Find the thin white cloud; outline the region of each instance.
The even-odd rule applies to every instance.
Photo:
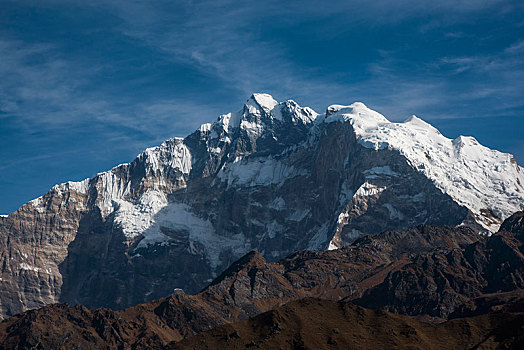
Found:
[[[304,105],[309,105],[321,112],[330,103],[349,103],[360,100],[394,120],[401,120],[411,114],[417,114],[427,119],[494,116],[522,111],[522,96],[524,77],[522,65],[524,43],[517,41],[504,50],[487,55],[454,56],[447,53],[416,66],[401,50],[382,51],[379,59],[368,62],[366,73],[368,77],[357,81],[348,79],[341,70],[325,68],[320,60],[311,66],[304,66],[295,52],[290,52],[278,33],[268,38],[264,25],[310,33],[312,41],[332,41],[332,47],[322,54],[328,57],[339,54],[339,39],[355,27],[373,30],[379,27],[393,28],[401,22],[428,18],[427,24],[412,28],[414,35],[440,30],[449,40],[464,38],[472,34],[456,30],[453,24],[462,23],[473,24],[479,13],[489,14],[491,18],[500,20],[517,10],[522,10],[522,2],[499,0],[469,1],[445,0],[437,2],[428,0],[369,1],[365,0],[288,2],[276,1],[192,1],[93,0],[87,3],[75,0],[48,0],[45,6],[66,8],[72,4],[111,17],[111,34],[125,36],[125,41],[149,51],[165,63],[189,67],[197,71],[207,80],[221,87],[213,90],[232,97],[225,103],[214,96],[180,90],[159,96],[152,94],[139,98],[105,90],[106,86],[96,79],[102,69],[117,69],[118,63],[86,56],[82,60],[69,55],[54,42],[33,44],[0,32],[0,123],[8,119],[27,135],[33,130],[44,131],[37,137],[52,139],[69,131],[77,133],[82,127],[97,136],[86,134],[86,147],[72,145],[76,151],[89,152],[86,148],[97,140],[113,150],[131,148],[137,152],[169,137],[187,134],[201,123],[214,120],[219,114],[240,108],[243,101],[253,92],[269,92],[279,99],[291,98]],[[461,74],[471,74],[473,78],[460,81]],[[27,3],[35,7],[37,3],[18,0],[11,3]],[[47,161],[40,155],[35,155],[33,161]],[[52,154],[57,159],[61,156],[59,150]],[[466,111],[475,111],[470,115],[465,115]]]

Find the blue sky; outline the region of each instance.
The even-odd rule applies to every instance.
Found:
[[[186,135],[202,123],[214,120],[219,114],[239,109],[252,92],[268,92],[278,100],[291,99],[322,113],[329,104],[348,104],[359,100],[397,122],[414,113],[436,126],[445,136],[473,135],[484,145],[514,154],[520,165],[524,164],[524,8],[523,1],[398,0],[394,1],[138,1],[130,0],[54,1],[0,0],[0,213],[12,212],[25,202],[44,193],[55,184],[69,180],[81,180],[133,158],[146,147],[156,145],[169,137]]]

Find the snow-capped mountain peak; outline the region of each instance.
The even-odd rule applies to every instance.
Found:
[[[413,115],[402,123],[390,122],[382,115],[368,108],[361,103],[355,103],[349,106],[329,106],[326,122],[349,122],[358,138],[358,142],[365,147],[377,150],[390,148],[401,153],[415,169],[424,174],[435,183],[438,188],[472,211],[482,226],[490,231],[495,231],[502,220],[516,211],[524,209],[524,175],[519,166],[511,162],[512,156],[483,146],[474,137],[460,136],[453,140],[444,136],[432,125]],[[494,217],[484,220],[482,212],[490,212]]]
[[[496,231],[501,221],[516,211],[524,209],[524,171],[510,155],[487,148],[471,137],[446,138],[428,123],[414,116],[401,123],[391,122],[381,114],[358,102],[350,105],[330,105],[323,116],[290,100],[279,103],[268,94],[253,94],[240,111],[222,115],[213,123],[206,123],[185,138],[173,138],[156,147],[148,148],[130,163],[121,165],[82,182],[59,185],[0,221],[1,236],[7,250],[0,250],[0,256],[7,257],[3,279],[16,289],[12,294],[0,297],[0,305],[16,311],[50,302],[65,301],[80,302],[93,306],[127,306],[166,295],[176,287],[190,292],[199,290],[233,261],[250,250],[257,249],[268,259],[278,259],[296,250],[339,248],[364,235],[391,229],[405,229],[421,224],[448,225],[467,225],[483,232]],[[101,295],[100,285],[129,292],[126,298],[114,299],[112,293]],[[46,254],[34,256],[35,250]]]
[[[217,122],[216,123],[220,125],[223,129],[224,131],[229,132],[234,129],[239,127],[243,116],[241,112],[231,112],[220,116]]]
[[[430,124],[420,118],[415,115],[412,115],[406,119],[403,123],[410,124],[421,127],[432,127]]]
[[[356,102],[350,105],[330,105],[327,110],[325,122],[329,123],[339,121],[345,122],[350,120],[352,124],[357,123],[363,127],[370,126],[375,126],[381,123],[387,123],[388,121],[383,115],[369,108],[363,102]]]
[[[271,95],[264,93],[254,93],[248,100],[245,105],[252,107],[257,108],[255,109],[261,108],[267,113],[268,113],[279,104]]]
[[[214,130],[216,125],[219,130],[223,130],[227,133],[234,133],[234,130],[241,129],[251,133],[260,134],[271,125],[277,123],[288,123],[306,125],[316,120],[319,114],[309,107],[301,107],[294,100],[289,100],[282,102],[277,102],[271,95],[263,93],[254,93],[246,102],[242,110],[221,115],[214,124],[206,123],[201,125],[200,132],[206,132]]]

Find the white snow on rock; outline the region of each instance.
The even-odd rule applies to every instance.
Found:
[[[380,187],[373,184],[367,183],[369,182],[364,182],[357,190],[354,195],[355,196],[363,196],[361,197],[368,196],[372,196],[378,194],[382,192],[387,188],[385,187]]]
[[[250,99],[248,100],[247,105],[252,105],[251,101],[255,101],[261,108],[268,112],[272,110],[278,103],[271,95],[264,93],[254,93]]]
[[[75,182],[70,182],[72,181],[67,182],[64,184],[62,184],[62,186],[66,191],[68,190],[72,190],[83,194],[87,194],[89,186],[89,179],[84,179],[83,181]]]
[[[297,169],[292,166],[271,157],[266,157],[262,158],[239,158],[234,162],[226,165],[219,171],[218,176],[221,180],[228,183],[228,185],[255,186],[259,185],[282,184],[288,179],[298,176],[307,174],[305,170],[301,169]]]
[[[70,191],[79,192],[77,193],[87,194],[89,186],[90,179],[84,179],[84,180],[77,182],[68,181],[68,182],[60,184],[53,186],[51,190],[61,194],[66,193]],[[31,204],[37,212],[42,213],[46,212],[44,205],[43,195],[28,202],[28,204]],[[68,199],[73,201],[73,198]]]
[[[337,223],[339,224],[343,223],[347,223],[347,219],[349,218],[349,213],[345,212],[341,212],[338,217],[337,219]]]
[[[332,242],[334,241],[330,241],[328,246],[327,250],[335,250],[339,248]]]
[[[264,127],[264,125],[260,123],[252,122],[243,119],[240,124],[240,129],[244,130],[249,134],[259,136],[263,133]]]
[[[189,244],[190,250],[198,251],[195,243],[202,246],[205,249],[204,256],[206,256],[211,267],[215,268],[220,265],[220,253],[226,250],[230,250],[238,256],[242,255],[245,251],[249,250],[249,243],[242,234],[237,234],[227,237],[216,234],[213,226],[210,221],[201,218],[194,214],[188,205],[181,203],[169,203],[151,216],[150,225],[147,229],[142,232],[143,238],[138,245],[137,249],[146,247],[152,244],[160,243],[163,244],[170,244],[170,238],[161,232],[163,228],[179,232],[187,236]]]
[[[300,123],[306,125],[316,120],[319,114],[309,107],[302,107],[292,100],[288,100],[280,103],[273,99],[272,95],[261,93],[255,93],[247,101],[245,105],[246,112],[242,110],[237,112],[229,113],[220,116],[216,122],[222,129],[228,133],[232,133],[235,128],[240,128],[245,130],[250,133],[260,135],[264,129],[264,125],[253,121],[249,121],[245,118],[249,115],[260,116],[264,114],[274,120],[283,121],[283,109],[287,110],[291,116],[291,122],[296,125]],[[209,128],[213,129],[213,126],[208,123],[202,125],[199,129],[206,132]]]
[[[296,126],[299,122],[305,125],[310,123],[316,120],[319,114],[312,109],[308,107],[303,107],[299,106],[296,102],[292,100],[287,101],[280,104],[280,105],[291,113],[292,121]],[[279,109],[275,108],[272,113],[274,113]]]
[[[167,167],[178,170],[183,174],[189,174],[192,167],[192,157],[190,151],[184,143],[182,138],[176,138],[166,141],[157,147],[148,148],[141,154],[138,156],[145,159],[146,165],[151,172],[163,171]]]
[[[97,189],[99,196],[96,203],[100,210],[104,218],[115,210],[121,208],[134,205],[126,201],[126,199],[130,192],[130,187],[131,183],[116,175],[120,168],[130,165],[128,163],[123,163],[108,171],[99,173],[94,178],[90,178],[77,182],[68,182],[56,185],[51,189],[58,192],[74,191],[84,194],[88,193],[90,182],[93,179],[98,178]],[[181,174],[186,175],[190,173],[192,166],[192,157],[190,151],[184,143],[182,138],[173,138],[162,143],[160,146],[148,148],[137,157],[143,159],[146,166],[146,170],[150,173],[160,175],[160,180],[162,180],[162,173],[168,168],[179,170]],[[40,213],[44,213],[45,211],[43,200],[43,195],[28,202]],[[163,185],[161,182],[156,185]],[[204,130],[208,127],[205,125]]]
[[[41,196],[39,197],[34,199],[28,202],[28,203],[32,205],[36,211],[40,213],[44,213],[45,212],[45,208],[43,206],[43,196]]]
[[[151,190],[144,193],[135,205],[124,200],[119,199],[115,200],[117,209],[115,212],[114,224],[122,228],[123,233],[130,238],[136,237],[151,227],[155,221],[155,215],[163,208],[168,205],[167,196],[163,193],[156,190]],[[165,239],[164,235],[157,235],[158,237],[154,237],[153,240],[158,238]],[[145,237],[150,239],[152,237]]]
[[[227,237],[217,235],[211,222],[203,219],[194,214],[188,205],[181,203],[169,203],[165,194],[156,190],[150,190],[142,195],[136,204],[121,200],[116,201],[117,207],[115,214],[114,224],[121,229],[128,238],[134,238],[140,235],[144,236],[135,249],[145,248],[154,244],[168,244],[177,242],[161,231],[167,229],[179,233],[183,236],[187,236],[191,248],[196,251],[195,242],[202,246],[206,250],[204,255],[208,257],[211,267],[216,268],[220,263],[220,253],[226,249],[230,249],[240,255],[248,249],[248,245],[243,235],[239,234]],[[272,230],[276,229],[272,225]]]
[[[210,123],[205,123],[201,125],[199,129],[202,132],[209,132],[211,130],[212,124]]]
[[[222,126],[223,130],[227,132],[231,132],[232,129],[240,127],[239,126],[243,116],[241,112],[232,112],[220,116],[217,122],[218,124]]]
[[[397,176],[399,174],[395,172],[388,166],[383,166],[381,167],[374,167],[370,169],[363,171],[366,176],[366,178],[375,178],[379,175],[393,176]]]
[[[465,205],[482,220],[481,209],[490,209],[499,219],[505,219],[513,213],[524,209],[524,169],[517,164],[511,155],[487,148],[481,145],[472,137],[460,136],[454,140],[445,137],[434,127],[414,115],[402,123],[390,122],[382,115],[357,102],[348,106],[334,105],[329,107],[325,122],[348,122],[352,125],[359,143],[365,147],[377,150],[390,148],[398,151],[405,156],[412,166],[433,181],[437,187],[460,204]],[[499,227],[487,220],[482,223],[485,228],[493,232]]]
[[[20,269],[28,271],[39,272],[41,269],[37,267],[33,266],[30,265],[24,262],[23,261],[20,265]]]
[[[192,157],[190,151],[184,143],[182,138],[174,138],[164,142],[158,147],[148,148],[138,156],[138,159],[142,159],[145,164],[147,172],[159,176],[159,182],[154,185],[157,187],[164,184],[162,174],[169,169],[176,169],[183,175],[188,175],[192,167]],[[101,211],[103,217],[105,217],[115,210],[132,204],[127,202],[131,189],[131,182],[117,175],[120,167],[126,166],[129,164],[122,164],[109,171],[97,174],[99,178],[98,189],[99,196],[97,204]]]
[[[105,217],[115,210],[115,202],[117,206],[123,204],[118,202],[130,193],[130,182],[126,182],[120,177],[116,176],[114,172],[117,168],[113,168],[112,170],[97,175],[99,181],[97,184],[97,188],[99,196],[97,200],[97,205],[101,211],[102,217]]]
[[[444,137],[436,128],[413,115],[402,123],[390,122],[382,115],[357,102],[349,106],[335,105],[328,107],[325,118],[318,118],[319,114],[307,107],[303,108],[291,100],[279,103],[267,94],[253,94],[242,111],[221,115],[215,123],[203,123],[199,129],[203,136],[212,138],[220,136],[226,143],[231,143],[234,138],[234,131],[240,129],[250,134],[261,135],[272,123],[289,122],[290,115],[293,125],[314,123],[310,129],[320,129],[322,123],[346,122],[352,125],[359,143],[364,147],[376,150],[389,149],[397,151],[405,157],[410,165],[433,181],[438,188],[452,197],[455,201],[468,207],[480,220],[484,220],[481,214],[484,209],[489,209],[502,220],[516,211],[524,209],[524,169],[518,166],[511,155],[492,150],[479,144],[474,138],[461,136],[453,140]],[[103,218],[115,211],[114,224],[121,228],[128,239],[143,235],[138,247],[146,247],[154,243],[168,244],[174,239],[163,232],[163,228],[187,233],[191,250],[197,251],[201,245],[208,253],[211,265],[218,267],[220,251],[231,249],[241,255],[250,248],[243,235],[228,237],[218,236],[210,222],[199,217],[185,204],[169,202],[162,188],[165,172],[176,169],[182,177],[190,174],[193,164],[193,156],[181,138],[173,138],[156,147],[148,148],[137,157],[145,163],[147,175],[154,175],[153,187],[137,198],[131,199],[131,182],[120,176],[118,171],[129,164],[118,166],[109,171],[97,175],[97,205],[101,210]],[[263,157],[238,157],[232,162],[225,164],[218,173],[218,179],[232,186],[258,186],[281,185],[288,179],[309,174],[306,169],[298,169],[283,161],[271,156]],[[340,205],[344,205],[356,196],[375,196],[386,189],[373,184],[373,179],[387,177],[400,176],[389,166],[371,167],[363,172],[366,180],[354,193],[344,182],[339,198]],[[69,182],[53,187],[59,191],[73,191],[88,194],[90,179],[79,182]],[[329,227],[323,226],[310,242],[312,249],[319,249],[326,241]],[[309,215],[309,209],[298,209],[287,216],[288,220],[299,222]],[[271,209],[282,211],[287,208],[283,198],[277,197],[269,205]],[[29,202],[40,213],[45,213],[43,198],[39,197]],[[385,205],[392,219],[400,219],[405,215],[391,205]],[[274,222],[267,225],[267,234],[273,235],[283,230]],[[498,224],[485,220],[482,224],[492,232],[498,230]],[[210,153],[218,154],[223,150],[215,144],[207,148]],[[413,197],[413,201],[424,200],[424,192]],[[355,238],[362,233],[354,231]],[[340,220],[348,219],[341,214]],[[255,115],[265,118],[251,118]]]

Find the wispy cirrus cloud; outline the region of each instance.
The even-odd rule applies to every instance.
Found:
[[[520,118],[524,110],[522,103],[522,37],[515,28],[521,28],[524,11],[522,2],[501,0],[471,1],[424,1],[406,0],[373,2],[361,0],[349,1],[210,1],[183,0],[179,1],[95,0],[90,2],[51,0],[44,3],[6,0],[0,19],[0,129],[0,148],[12,150],[3,153],[4,163],[17,164],[7,168],[0,176],[0,183],[14,183],[17,174],[8,169],[22,169],[25,160],[39,165],[54,164],[55,181],[84,177],[113,164],[128,160],[144,147],[154,145],[169,137],[185,135],[202,123],[214,120],[219,114],[240,108],[243,101],[253,92],[267,91],[279,99],[292,98],[321,112],[330,103],[349,103],[360,100],[394,120],[400,120],[413,113],[436,122],[466,118]],[[93,159],[98,160],[67,173],[64,169]],[[457,126],[469,127],[470,120]],[[494,140],[490,146],[504,145]]]

